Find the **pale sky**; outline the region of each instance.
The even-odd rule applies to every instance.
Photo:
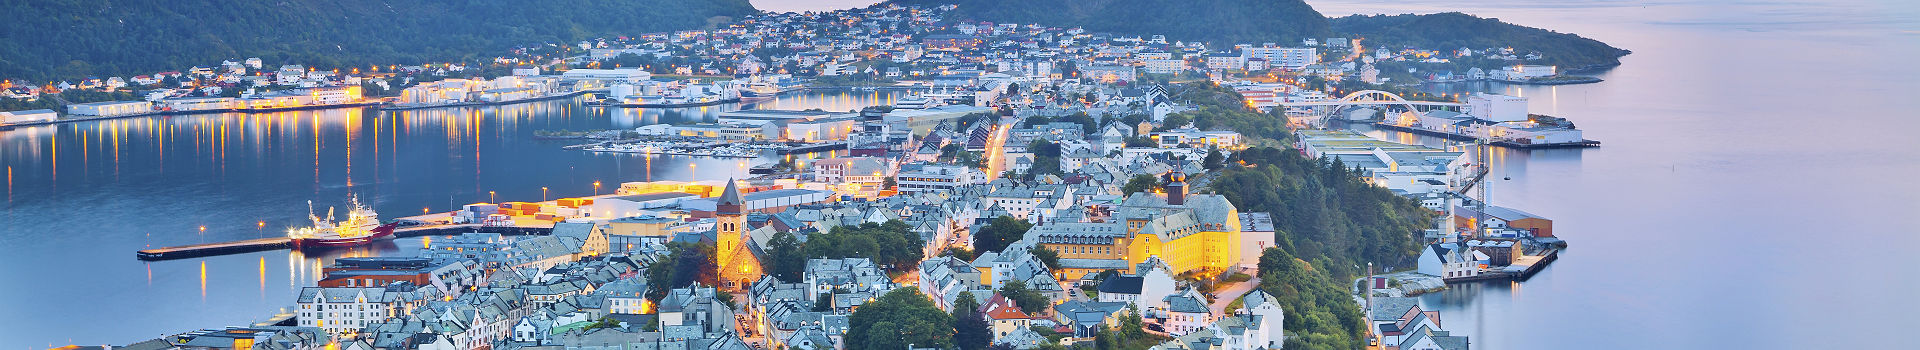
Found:
[[[793,12],[816,11],[826,11],[864,7],[880,2],[877,0],[749,0],[757,9],[773,12]]]

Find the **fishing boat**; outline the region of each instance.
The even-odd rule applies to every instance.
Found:
[[[309,220],[314,224],[310,227],[290,229],[287,233],[293,247],[297,249],[359,246],[368,244],[376,240],[392,239],[396,224],[381,224],[375,212],[357,200],[357,197],[350,197],[348,217],[343,221],[334,221],[334,208],[330,207],[328,214],[324,219],[314,213],[311,200],[309,203]]]

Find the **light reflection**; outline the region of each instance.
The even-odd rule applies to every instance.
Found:
[[[203,303],[206,301],[207,291],[207,269],[205,261],[200,261],[199,272],[200,290]]]

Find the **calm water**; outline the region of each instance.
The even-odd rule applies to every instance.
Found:
[[[608,193],[624,181],[744,178],[746,168],[771,159],[750,160],[590,153],[560,149],[571,142],[534,140],[533,131],[627,128],[656,123],[712,119],[720,112],[745,108],[850,110],[871,104],[891,103],[894,97],[885,93],[794,94],[759,104],[676,109],[588,109],[566,100],[487,108],[426,110],[392,114],[354,109],[247,115],[238,114],[141,118],[46,126],[0,132],[0,163],[6,182],[0,223],[0,301],[0,349],[41,348],[70,344],[127,344],[173,332],[250,323],[291,305],[299,287],[313,285],[321,266],[339,256],[408,254],[422,245],[421,239],[405,239],[364,249],[312,255],[281,251],[149,263],[135,260],[134,251],[145,248],[272,236],[302,222],[310,199],[323,211],[356,193],[387,218],[453,210],[462,204],[487,201],[491,191],[501,200],[533,200],[562,197],[594,194],[597,180]]]
[[[1531,97],[1531,111],[1570,118],[1604,146],[1597,149],[1509,152],[1499,158],[1510,180],[1494,182],[1492,201],[1554,218],[1557,234],[1573,244],[1558,263],[1526,283],[1464,286],[1423,298],[1451,330],[1472,336],[1474,349],[1710,349],[1903,348],[1899,339],[1920,307],[1913,293],[1920,288],[1920,199],[1920,135],[1920,67],[1901,57],[1920,55],[1920,3],[1909,1],[1772,2],[1754,3],[1683,1],[1423,1],[1312,1],[1327,14],[1459,11],[1586,36],[1636,51],[1598,84],[1552,87],[1452,86],[1439,89],[1490,89]],[[1377,136],[1416,142],[1434,140],[1396,133],[1374,132]]]

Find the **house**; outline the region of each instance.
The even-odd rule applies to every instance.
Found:
[[[1167,308],[1163,297],[1173,294],[1177,286],[1166,264],[1155,257],[1141,263],[1134,274],[1125,274],[1108,277],[1098,287],[1098,302],[1121,302],[1128,303],[1141,310],[1155,310]]]
[[[1176,336],[1198,331],[1215,321],[1204,296],[1196,290],[1191,287],[1177,294],[1165,296],[1163,300],[1167,308],[1159,314],[1166,331],[1170,334]]]
[[[1463,230],[1478,227],[1482,224],[1489,229],[1509,228],[1526,232],[1535,237],[1549,238],[1554,237],[1552,220],[1520,210],[1499,206],[1487,205],[1483,213],[1477,206],[1456,205],[1451,212],[1457,229]]]
[[[1027,329],[1037,320],[1042,320],[1046,318],[1035,314],[1029,314],[1018,307],[1014,301],[1002,295],[995,293],[982,304],[979,310],[983,317],[987,318],[991,325],[991,331],[995,338],[1006,337],[1011,335],[1019,330]]]
[[[1491,258],[1482,252],[1465,249],[1458,243],[1435,243],[1427,246],[1418,258],[1417,272],[1428,275],[1451,279],[1477,276],[1483,272],[1482,266],[1488,264]]]

